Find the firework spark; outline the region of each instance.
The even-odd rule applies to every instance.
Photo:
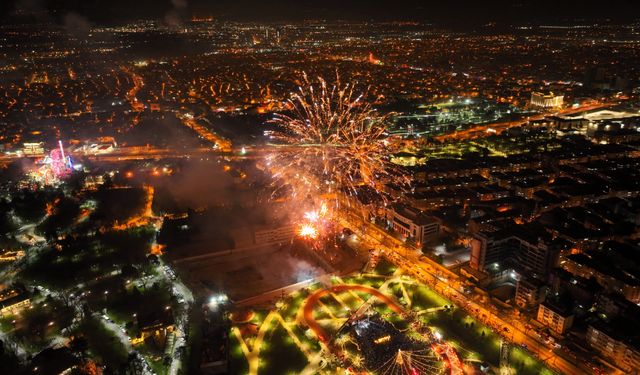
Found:
[[[320,217],[318,212],[316,211],[309,211],[304,214],[304,219],[310,222],[316,222],[318,221]]]
[[[318,238],[319,234],[318,229],[312,225],[311,224],[305,223],[300,226],[298,233],[299,236],[306,239],[310,239],[314,240]]]

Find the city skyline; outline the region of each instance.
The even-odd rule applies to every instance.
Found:
[[[501,375],[636,375],[640,366],[640,20],[632,2],[588,3],[546,1],[427,3],[415,1],[287,2],[173,0],[164,2],[22,0],[3,3],[0,27],[0,374],[149,375],[234,374]]]

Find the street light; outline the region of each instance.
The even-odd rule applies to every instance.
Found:
[[[228,297],[224,294],[218,294],[220,295],[215,295],[209,298],[208,306],[212,311],[217,310],[218,306],[224,303],[228,300]]]

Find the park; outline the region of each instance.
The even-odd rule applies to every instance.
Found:
[[[383,260],[370,272],[341,277],[335,276],[319,278],[315,283],[281,298],[268,306],[239,307],[230,314],[232,325],[230,336],[230,371],[234,373],[263,374],[367,373],[374,374],[470,374],[486,372],[499,372],[504,365],[500,356],[502,345],[508,345],[499,334],[471,317],[431,289]],[[522,347],[509,346],[508,370],[512,374],[554,374]]]

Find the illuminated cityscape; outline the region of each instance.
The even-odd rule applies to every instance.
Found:
[[[139,374],[150,375],[225,374],[517,375],[639,374],[640,363],[640,4],[623,0],[599,4],[524,0],[425,4],[419,1],[283,2],[179,0],[101,1],[7,0],[0,9],[0,374]]]

